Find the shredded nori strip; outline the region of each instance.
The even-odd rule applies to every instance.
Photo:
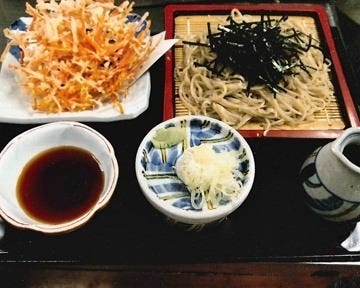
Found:
[[[305,65],[300,58],[300,54],[306,52],[312,47],[319,49],[321,48],[313,44],[313,38],[295,29],[287,29],[282,31],[280,24],[288,19],[286,15],[278,19],[272,19],[268,16],[261,15],[260,21],[236,23],[230,15],[227,19],[229,24],[225,25],[218,25],[217,32],[212,33],[209,22],[207,26],[208,34],[207,36],[209,43],[183,41],[184,44],[204,46],[208,47],[216,56],[215,60],[205,63],[194,63],[198,66],[204,66],[209,70],[216,75],[221,76],[225,69],[233,74],[241,74],[247,81],[247,94],[254,85],[264,84],[275,94],[285,90],[279,85],[286,75],[297,75],[295,67],[298,67],[310,75],[309,69],[315,69]]]

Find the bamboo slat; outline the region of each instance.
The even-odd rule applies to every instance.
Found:
[[[334,95],[329,103],[324,110],[315,114],[314,121],[294,127],[293,126],[283,125],[271,129],[282,130],[317,130],[340,129],[345,129],[345,123],[340,104],[338,100],[341,95]],[[212,31],[216,31],[216,28],[219,23],[225,23],[227,15],[179,15],[174,18],[175,28],[174,37],[183,40],[189,39],[190,36],[199,35],[206,33],[207,23],[210,22]],[[179,81],[175,78],[174,101],[175,107],[175,116],[189,115],[190,114],[188,110],[182,103],[178,95]],[[183,46],[180,41],[175,47],[174,54],[175,72],[178,67],[180,67],[183,60]],[[309,16],[289,16],[299,18],[317,34],[317,30],[315,22],[313,18]],[[255,123],[250,123],[240,129],[245,130],[262,130],[263,128]],[[253,16],[258,18],[260,16]]]

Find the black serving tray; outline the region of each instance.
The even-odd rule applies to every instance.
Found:
[[[341,247],[341,243],[354,228],[355,223],[336,223],[325,221],[313,213],[305,204],[302,198],[303,194],[299,179],[299,170],[306,157],[318,147],[327,143],[333,139],[280,138],[255,138],[247,140],[253,151],[256,164],[255,180],[252,190],[243,205],[225,220],[217,225],[207,227],[200,231],[186,231],[180,226],[170,223],[147,202],[140,189],[136,180],[134,163],[137,149],[142,139],[151,128],[162,121],[165,63],[163,57],[150,70],[152,88],[149,109],[135,119],[108,123],[86,123],[107,137],[114,147],[119,164],[119,179],[115,192],[108,205],[100,211],[85,225],[79,229],[66,234],[50,235],[15,228],[5,223],[1,224],[5,229],[0,241],[0,262],[5,263],[58,263],[88,265],[97,265],[203,263],[255,262],[259,261],[274,262],[340,262],[360,261],[360,253],[351,253]],[[0,123],[0,150],[19,133],[36,126]],[[341,61],[346,61],[347,53],[339,25],[335,21],[331,27]],[[163,17],[163,7],[157,7],[152,10],[154,20]],[[345,68],[344,72],[349,82],[356,80],[350,69]],[[351,84],[352,93],[359,105],[358,90],[354,92]],[[328,13],[335,13],[333,9]]]

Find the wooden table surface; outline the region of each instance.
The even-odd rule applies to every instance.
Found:
[[[7,279],[6,283],[1,282],[1,288],[25,287],[30,288],[76,288],[95,287],[118,288],[152,287],[156,288],[165,287],[176,287],[197,288],[201,287],[212,288],[252,287],[264,288],[268,287],[299,288],[360,288],[360,267],[353,264],[344,264],[284,263],[231,263],[219,264],[181,264],[126,266],[86,266],[32,265],[10,265],[0,267],[0,279]]]

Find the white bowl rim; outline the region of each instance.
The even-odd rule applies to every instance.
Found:
[[[211,117],[200,115],[186,115],[182,116],[178,116],[164,121],[155,126],[145,135],[138,148],[136,156],[136,163],[135,165],[136,175],[140,187],[145,197],[153,207],[172,219],[187,224],[207,224],[223,218],[235,211],[245,200],[251,191],[255,177],[255,160],[251,148],[243,136],[236,130],[226,123]],[[140,162],[144,145],[148,142],[158,129],[170,123],[191,119],[206,120],[217,124],[232,132],[239,140],[242,146],[245,150],[250,163],[248,177],[246,184],[238,197],[226,205],[220,206],[215,209],[203,211],[199,211],[185,210],[168,205],[164,205],[164,202],[160,199],[148,188],[147,183],[141,172],[142,168]]]
[[[79,122],[73,121],[56,121],[49,123],[43,124],[29,129],[19,134],[9,141],[7,145],[0,151],[0,161],[4,155],[11,146],[16,145],[19,140],[25,137],[29,134],[41,129],[46,129],[55,126],[62,126],[77,127],[83,129],[98,138],[98,140],[103,142],[108,151],[111,161],[111,165],[113,169],[113,173],[112,177],[109,181],[108,189],[104,192],[104,196],[86,213],[71,221],[58,224],[51,224],[39,222],[35,224],[28,224],[20,222],[13,218],[4,211],[0,205],[0,216],[9,223],[18,228],[27,229],[47,233],[56,233],[69,232],[78,228],[86,223],[97,211],[105,206],[109,201],[115,190],[117,183],[119,172],[119,168],[114,149],[110,142],[99,132],[89,126]]]

